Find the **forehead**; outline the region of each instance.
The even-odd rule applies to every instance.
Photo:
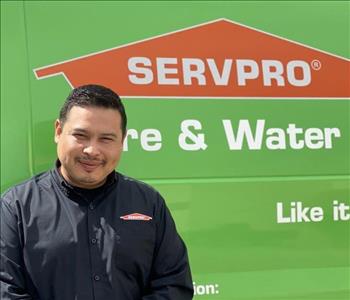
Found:
[[[85,128],[89,127],[99,129],[103,128],[110,129],[115,129],[119,130],[121,127],[121,116],[118,110],[107,108],[90,106],[88,107],[73,106],[69,112],[68,111],[66,122],[65,120],[65,125],[68,125],[68,127],[78,127]]]

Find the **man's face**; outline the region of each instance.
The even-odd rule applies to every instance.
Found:
[[[121,114],[116,110],[97,107],[85,107],[73,106],[69,112],[66,120],[63,126],[58,119],[55,124],[55,141],[57,144],[57,152],[61,165],[60,171],[65,179],[74,186],[89,189],[95,188],[103,185],[109,173],[113,171],[119,162],[123,147],[123,136],[121,126]]]

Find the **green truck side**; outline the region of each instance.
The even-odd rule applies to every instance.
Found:
[[[195,299],[236,300],[348,300],[350,296],[350,226],[345,209],[343,219],[335,216],[339,204],[350,205],[349,119],[350,105],[349,99],[244,99],[203,99],[131,98],[123,99],[128,113],[129,127],[140,135],[144,129],[157,129],[162,135],[162,148],[157,151],[145,151],[139,139],[128,139],[128,151],[124,152],[119,171],[151,184],[162,193],[176,221],[178,229],[188,246],[196,294]],[[52,168],[56,157],[52,128],[59,109],[71,88],[62,75],[37,81],[33,69],[185,28],[220,18],[225,18],[349,59],[349,1],[100,1],[1,1],[1,192],[33,175]],[[265,127],[286,129],[291,123],[301,128],[338,128],[341,136],[333,139],[331,148],[313,149],[305,148],[297,150],[290,147],[280,151],[272,151],[264,143],[259,151],[253,151],[245,143],[240,151],[230,151],[223,124],[225,118],[237,127],[240,120],[248,120],[255,131],[258,120],[265,120]],[[204,134],[208,148],[202,151],[187,151],[178,146],[183,120],[199,120],[202,126],[202,130],[192,130],[197,134]],[[285,218],[292,215],[298,205],[322,208],[324,215],[321,221],[278,223],[278,202]]]

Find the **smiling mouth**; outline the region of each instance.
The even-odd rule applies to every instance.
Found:
[[[78,162],[82,167],[85,171],[90,172],[94,171],[96,169],[102,165],[102,162],[91,161],[79,160],[78,161]]]

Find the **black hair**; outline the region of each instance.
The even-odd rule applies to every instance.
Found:
[[[124,137],[126,133],[127,118],[124,106],[119,96],[115,92],[110,89],[100,85],[90,84],[74,88],[67,98],[59,113],[59,119],[63,127],[69,112],[73,106],[88,107],[100,107],[112,109],[116,110],[120,113],[121,117],[121,128]]]

